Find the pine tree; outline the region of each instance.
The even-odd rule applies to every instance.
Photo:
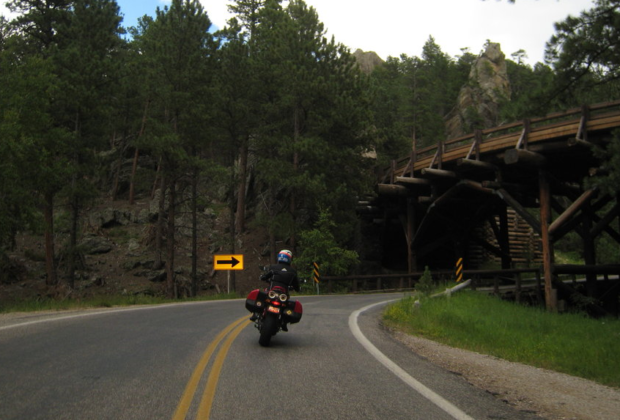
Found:
[[[92,179],[93,157],[96,151],[101,151],[111,133],[107,130],[119,65],[116,57],[122,44],[119,9],[115,1],[107,0],[76,0],[66,22],[58,26],[58,47],[54,57],[61,86],[62,95],[55,97],[56,119],[64,124],[72,134],[72,141],[70,145],[71,179],[64,192],[68,200],[71,216],[69,245],[65,252],[67,261],[68,283],[73,288],[76,259],[78,255],[77,247],[79,214],[82,202],[96,196],[96,188],[87,179]]]
[[[582,12],[579,17],[569,16],[566,20],[556,23],[555,27],[556,33],[547,44],[546,53],[546,61],[551,63],[558,76],[558,94],[572,105],[617,99],[620,89],[620,85],[617,81],[620,77],[620,0],[594,0],[595,7],[590,10]]]
[[[163,205],[166,192],[168,200],[166,235],[167,252],[166,256],[167,294],[172,298],[178,294],[174,273],[177,197],[183,184],[181,180],[188,176],[195,178],[199,167],[197,151],[210,140],[204,136],[208,129],[211,102],[210,85],[212,59],[217,46],[208,31],[211,25],[210,20],[198,0],[173,0],[169,8],[157,9],[155,19],[144,19],[134,41],[141,54],[142,67],[147,78],[148,96],[152,101],[148,124],[150,128],[137,146],[148,150],[161,161],[161,178],[160,201]],[[158,223],[161,236],[164,212],[161,207]],[[161,249],[156,249],[156,255],[161,256]]]
[[[62,95],[60,82],[53,58],[59,43],[58,27],[70,20],[70,7],[72,2],[65,0],[48,0],[44,1],[26,0],[14,0],[8,4],[10,9],[20,13],[13,24],[22,35],[14,51],[25,59],[17,62],[13,70],[17,72],[34,70],[37,80],[43,83],[25,89],[31,90],[30,94],[37,97],[40,101],[38,106],[40,122],[32,126],[22,125],[16,135],[16,140],[22,142],[27,139],[28,143],[24,149],[30,163],[25,169],[25,175],[42,199],[44,219],[46,264],[46,284],[55,286],[58,282],[55,258],[54,229],[54,201],[57,194],[66,185],[69,175],[67,157],[70,151],[69,144],[72,135],[67,126],[58,121],[54,100],[57,95]]]
[[[250,143],[258,129],[260,119],[256,110],[258,106],[258,93],[261,82],[258,72],[254,69],[254,37],[259,21],[259,13],[264,3],[262,0],[237,0],[229,6],[229,10],[236,15],[228,22],[228,26],[218,34],[226,40],[219,54],[219,70],[216,78],[219,91],[218,96],[220,100],[218,107],[219,115],[217,119],[225,137],[229,140],[226,145],[233,147],[230,153],[237,164],[238,171],[233,183],[237,186],[237,204],[234,210],[236,215],[234,226],[235,233],[242,233],[245,228],[245,209],[246,183],[248,175],[248,159]]]
[[[259,70],[263,80],[264,116],[263,128],[258,138],[257,147],[260,157],[258,172],[260,179],[268,188],[265,210],[272,235],[286,238],[294,249],[296,232],[307,223],[307,215],[314,213],[319,205],[331,203],[335,219],[342,224],[340,241],[351,233],[351,216],[343,209],[352,208],[351,201],[369,185],[365,183],[363,155],[371,146],[366,125],[369,121],[368,85],[347,48],[324,38],[324,29],[315,10],[301,1],[292,1],[285,10],[275,1],[268,1],[261,16],[257,34],[256,47]],[[356,168],[355,173],[350,173],[348,168]]]

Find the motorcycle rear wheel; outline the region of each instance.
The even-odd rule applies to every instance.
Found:
[[[277,333],[279,320],[276,316],[268,316],[263,320],[260,332],[259,345],[266,347],[270,345],[271,337]]]

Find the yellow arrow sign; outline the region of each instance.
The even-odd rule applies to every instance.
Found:
[[[214,270],[243,270],[244,266],[243,255],[214,255]]]

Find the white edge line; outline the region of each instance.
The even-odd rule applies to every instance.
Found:
[[[231,300],[211,300],[209,301],[201,301],[178,303],[140,306],[124,308],[96,309],[90,309],[78,310],[79,312],[74,314],[50,313],[46,314],[44,318],[36,320],[23,322],[18,322],[0,327],[0,331],[16,328],[29,326],[44,323],[56,321],[63,321],[78,318],[100,315],[142,310],[155,309],[161,309],[184,305],[213,304],[220,302],[227,302]],[[36,312],[32,312],[33,316],[36,316]]]
[[[29,326],[47,322],[60,321],[84,317],[106,314],[153,309],[157,309],[173,307],[183,305],[213,304],[225,302],[238,301],[242,301],[246,298],[239,298],[237,299],[209,300],[203,301],[184,302],[165,304],[158,304],[119,308],[97,309],[77,309],[75,314],[64,314],[60,311],[56,313],[51,312],[44,315],[44,318],[31,321],[17,322],[8,325],[0,326],[0,331]],[[320,297],[311,295],[302,295],[297,297],[305,298],[310,297]],[[32,312],[33,317],[37,315],[37,312]]]
[[[381,363],[403,381],[412,388],[454,418],[460,420],[475,420],[454,405],[412,377],[384,354],[365,337],[358,326],[358,318],[360,314],[376,306],[386,304],[398,299],[394,299],[369,305],[358,310],[352,313],[349,318],[349,327],[354,336],[367,351]]]

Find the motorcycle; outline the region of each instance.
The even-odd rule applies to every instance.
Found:
[[[294,324],[299,322],[303,313],[303,309],[302,305],[299,301],[290,299],[288,292],[284,287],[270,283],[270,286],[264,290],[256,289],[251,291],[247,296],[245,305],[247,310],[255,314],[253,317],[256,327],[260,333],[259,344],[265,347],[269,346],[272,338],[287,324]]]

